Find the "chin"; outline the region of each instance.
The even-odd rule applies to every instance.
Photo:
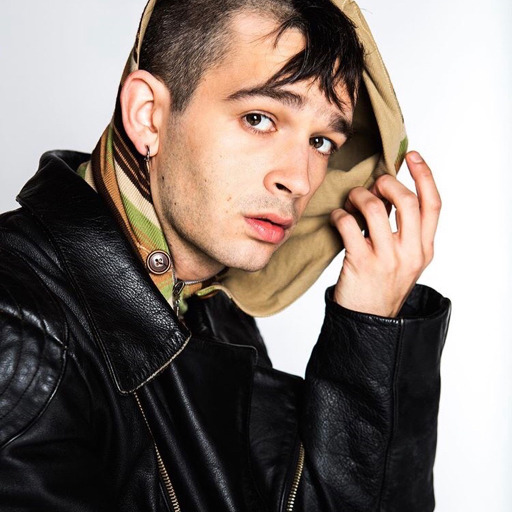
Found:
[[[251,264],[243,265],[238,265],[231,268],[235,268],[248,272],[256,272],[261,270],[265,268],[267,265],[269,261],[268,261],[263,264],[259,265],[256,265],[251,262]]]
[[[277,249],[276,246],[262,248],[259,243],[256,248],[252,247],[248,250],[234,251],[229,255],[231,256],[224,261],[226,267],[238,269],[249,272],[256,272],[266,267],[270,261],[272,256]]]

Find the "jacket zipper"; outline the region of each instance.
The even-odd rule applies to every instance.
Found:
[[[288,499],[286,507],[286,512],[293,512],[294,507],[298,489],[304,466],[305,456],[305,452],[302,443],[300,443],[299,448],[299,452],[297,464]]]
[[[180,318],[180,312],[181,294],[186,284],[184,281],[179,280],[175,280],[173,285],[172,292],[172,298],[173,308],[175,313],[178,318]],[[189,284],[194,284],[193,282]]]
[[[134,395],[139,408],[152,438],[156,456],[158,468],[162,479],[170,500],[173,512],[181,512],[181,510],[175,491],[164,463],[157,446],[154,438],[148,421],[139,398],[136,392],[134,392]]]
[[[180,318],[180,305],[182,300],[181,296],[182,292],[186,285],[191,285],[200,283],[208,280],[212,278],[213,276],[201,279],[193,280],[182,280],[177,277],[175,272],[174,263],[171,255],[169,254],[171,265],[171,272],[173,284],[172,289],[172,306],[175,313],[178,318]]]

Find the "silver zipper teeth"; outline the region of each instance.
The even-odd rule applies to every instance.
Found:
[[[171,259],[171,268],[173,284],[172,291],[172,298],[173,308],[175,312],[177,317],[180,318],[180,305],[181,301],[180,296],[185,286],[190,285],[197,284],[212,278],[213,276],[202,279],[185,281],[177,278],[175,273],[174,266],[172,258]]]
[[[134,395],[139,408],[152,438],[155,451],[157,459],[157,463],[159,470],[161,476],[165,487],[168,493],[170,499],[173,512],[182,512],[173,486],[157,446],[148,421],[144,411],[141,404],[140,400],[136,392],[134,392]]]
[[[297,464],[290,492],[288,499],[286,508],[286,512],[293,512],[294,507],[298,489],[304,466],[305,456],[305,452],[302,443],[300,443],[299,448],[299,452]]]

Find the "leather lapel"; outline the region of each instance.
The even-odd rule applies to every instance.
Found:
[[[61,257],[62,264],[81,299],[91,321],[99,344],[107,361],[113,379],[120,393],[131,393],[160,373],[185,346],[190,336],[189,331],[178,321],[170,307],[151,281],[102,200],[74,171],[82,161],[89,159],[89,154],[59,151],[44,154],[41,159],[39,171],[24,187],[17,198],[20,204],[30,210],[47,229]]]

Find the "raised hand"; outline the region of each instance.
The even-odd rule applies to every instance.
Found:
[[[435,234],[441,207],[441,200],[431,171],[418,152],[409,152],[406,156],[406,162],[416,187],[416,195],[391,175],[380,176],[370,191],[360,186],[351,190],[344,208],[333,210],[331,220],[338,230],[345,244],[345,257],[340,275],[334,291],[334,300],[342,306],[355,311],[389,317],[395,317],[421,274],[433,258]],[[370,235],[365,239],[352,213],[358,210],[365,218]],[[397,231],[393,233],[388,217],[389,205],[395,205]]]

